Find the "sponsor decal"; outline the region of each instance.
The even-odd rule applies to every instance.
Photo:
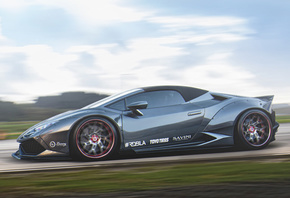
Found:
[[[57,141],[56,146],[65,147],[68,145],[65,143],[58,142]]]
[[[51,141],[49,144],[50,147],[53,148],[57,146],[58,147],[66,147],[67,145],[67,143],[63,143],[59,142]]]
[[[142,146],[146,145],[146,143],[143,139],[142,141],[137,141],[125,143],[125,147],[135,147]]]
[[[51,141],[49,144],[50,147],[53,148],[57,145],[56,144],[54,141]]]
[[[183,135],[185,136],[181,136],[173,137],[173,141],[183,141],[191,139],[192,136],[190,135]]]
[[[154,139],[150,140],[150,144],[154,144],[165,143],[169,142],[169,138],[162,138],[158,139]]]

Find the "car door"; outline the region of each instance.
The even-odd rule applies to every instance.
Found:
[[[164,90],[162,91],[156,91],[140,93],[125,99],[127,107],[131,104],[143,104],[142,109],[139,109],[140,114],[129,110],[123,112],[123,127],[124,147],[134,149],[135,151],[148,150],[157,150],[162,147],[190,143],[193,137],[197,131],[203,119],[204,111],[205,110],[191,103],[186,103],[181,95],[177,91],[169,90]],[[145,109],[144,106],[145,103],[149,105]]]

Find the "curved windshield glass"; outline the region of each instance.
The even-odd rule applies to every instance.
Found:
[[[115,101],[114,100],[122,97],[132,93],[141,91],[141,89],[134,89],[132,90],[131,90],[123,92],[109,96],[98,101],[86,106],[81,109],[84,109],[95,108],[111,102],[111,101]]]

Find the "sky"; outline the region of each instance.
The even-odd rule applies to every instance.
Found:
[[[212,91],[252,97],[266,95],[275,95],[274,103],[290,103],[290,1],[284,0],[152,0],[0,0],[0,100],[21,103],[34,101],[38,96],[56,95],[63,92],[74,91],[94,92],[111,94],[138,87],[158,85],[182,85],[196,87]]]

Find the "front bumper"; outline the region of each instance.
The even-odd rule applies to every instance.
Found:
[[[24,159],[59,159],[60,157],[65,159],[69,157],[69,155],[65,153],[58,152],[56,151],[46,150],[43,146],[33,139],[28,139],[30,140],[25,141],[20,144],[19,143],[19,148],[16,152],[12,154],[12,158],[13,157],[19,160]]]

